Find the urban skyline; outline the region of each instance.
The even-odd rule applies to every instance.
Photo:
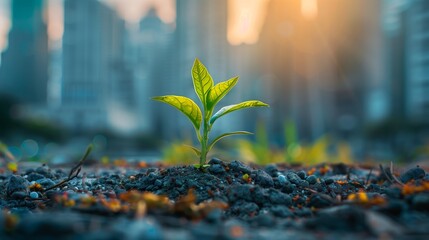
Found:
[[[424,92],[427,56],[425,27],[428,21],[428,9],[423,0],[415,0],[407,4],[400,0],[390,1],[325,1],[309,0],[286,2],[279,0],[255,0],[245,9],[241,0],[204,1],[190,0],[174,2],[169,0],[169,8],[175,6],[174,14],[149,1],[132,14],[117,1],[92,1],[51,0],[47,6],[55,20],[63,20],[62,26],[43,18],[42,13],[37,16],[41,28],[35,29],[33,23],[27,22],[36,35],[44,37],[45,48],[37,47],[39,57],[45,56],[46,66],[39,68],[46,71],[45,83],[35,85],[44,87],[44,91],[36,91],[44,96],[45,104],[33,105],[38,102],[29,98],[21,109],[22,116],[43,118],[65,126],[76,132],[85,132],[89,130],[110,130],[124,135],[137,133],[158,134],[166,138],[185,137],[192,126],[166,106],[158,106],[149,100],[151,96],[175,93],[194,96],[190,79],[190,68],[196,56],[210,69],[216,83],[237,75],[241,77],[238,86],[225,102],[230,104],[242,99],[260,98],[271,104],[270,111],[246,111],[229,116],[228,120],[220,121],[215,132],[224,132],[234,125],[242,125],[244,129],[254,129],[258,122],[264,122],[274,142],[282,142],[285,121],[295,121],[300,138],[311,141],[329,133],[341,138],[353,139],[369,126],[397,117],[407,123],[425,122],[427,101]],[[14,46],[22,46],[15,32],[19,25],[14,24],[17,19],[12,8],[8,47],[2,54],[1,71],[14,71],[12,55],[19,60],[20,55],[13,53]],[[11,91],[29,97],[36,88],[31,86],[29,90]],[[18,89],[23,83],[3,80],[3,84],[12,84]],[[43,1],[31,0],[38,5],[39,13]],[[20,0],[14,0],[10,6],[20,6]],[[5,90],[10,92],[11,86],[3,85]],[[24,72],[33,75],[35,84],[37,74]],[[25,9],[17,7],[16,14]],[[31,61],[40,65],[44,61]],[[350,10],[338,12],[341,8]]]

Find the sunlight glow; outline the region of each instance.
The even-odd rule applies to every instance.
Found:
[[[64,19],[63,4],[63,0],[49,0],[47,3],[47,15],[48,19],[47,24],[47,29],[49,40],[54,41],[56,41],[61,40],[64,30],[64,25],[63,23]]]
[[[8,1],[0,0],[0,54],[7,46],[7,38],[11,25],[10,18],[10,14]]]
[[[305,18],[309,20],[316,18],[318,14],[318,7],[317,0],[301,0],[301,12],[304,18]]]
[[[258,41],[260,32],[261,32],[267,11],[268,5],[269,0],[228,0],[228,25],[227,36],[228,42],[232,45],[249,44],[253,44]]]
[[[129,23],[138,23],[151,9],[155,9],[158,17],[165,23],[169,24],[175,22],[176,16],[175,4],[175,0],[102,0],[107,4],[117,10],[119,15]]]

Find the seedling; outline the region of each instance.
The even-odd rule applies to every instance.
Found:
[[[255,100],[251,100],[223,107],[213,115],[214,109],[217,104],[236,84],[238,80],[238,76],[214,85],[214,81],[205,66],[196,58],[191,71],[194,89],[203,107],[202,111],[195,102],[188,97],[172,95],[158,96],[152,99],[169,104],[177,109],[187,116],[193,125],[200,145],[200,149],[190,146],[192,148],[199,158],[199,164],[193,164],[197,168],[205,168],[209,166],[206,163],[207,154],[213,147],[216,142],[225,137],[233,135],[246,134],[251,134],[250,132],[244,131],[238,131],[225,133],[215,138],[209,143],[209,134],[215,121],[219,118],[234,111],[246,108],[255,107],[266,107],[268,104]]]

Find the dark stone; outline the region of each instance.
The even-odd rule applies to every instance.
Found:
[[[228,194],[228,198],[230,202],[234,202],[240,199],[245,199],[243,200],[251,201],[252,199],[252,192],[254,187],[252,185],[248,184],[245,184],[241,185],[235,185],[230,188]]]
[[[233,171],[237,172],[241,172],[249,174],[253,171],[250,167],[246,165],[239,161],[234,160],[229,164],[229,168]]]
[[[217,164],[221,165],[223,163],[220,159],[216,158],[213,158],[207,163],[211,165]]]
[[[377,210],[377,211],[387,215],[395,216],[399,216],[407,207],[406,203],[404,202],[405,201],[392,199],[388,201],[387,205],[382,206],[375,210]]]
[[[55,182],[50,179],[44,178],[37,180],[36,182],[42,185],[43,188],[48,188],[55,185]]]
[[[30,173],[27,178],[27,180],[31,182],[31,181],[35,181],[40,179],[45,178],[45,176],[37,173],[32,172],[34,173]]]
[[[410,169],[404,173],[400,176],[400,180],[404,183],[409,182],[407,181],[421,179],[425,177],[425,171],[419,167],[415,167],[415,168]]]
[[[11,199],[23,199],[27,197],[27,192],[21,191],[15,191],[17,192],[13,192],[10,196]]]
[[[28,194],[28,190],[29,182],[21,176],[13,175],[9,178],[8,184],[7,182],[6,188],[7,196],[11,197],[13,193],[17,192],[21,192],[25,194],[24,195],[27,195]],[[15,195],[18,196],[23,195],[20,193],[21,194]]]
[[[283,186],[286,185],[288,182],[289,184],[289,182],[284,175],[280,174],[280,176],[279,174],[277,178],[278,180],[278,181],[282,187]]]
[[[51,172],[48,166],[44,165],[44,166],[39,167],[36,169],[36,173],[40,174],[46,177],[47,178],[53,178],[54,176]]]
[[[270,210],[273,214],[275,216],[284,218],[288,217],[292,217],[293,215],[289,208],[283,205],[275,205],[271,207]]]
[[[220,222],[222,218],[222,214],[223,214],[221,209],[215,208],[217,209],[212,210],[206,217],[205,220],[211,223],[218,223]]]
[[[297,171],[297,175],[303,180],[305,180],[307,176],[306,172],[302,170],[298,172]]]
[[[270,214],[260,214],[252,219],[253,224],[259,227],[272,227],[275,223],[273,216]]]
[[[346,175],[348,172],[348,166],[346,164],[342,163],[337,163],[339,164],[333,164],[332,167],[334,176],[335,175]]]
[[[275,186],[274,185],[274,183],[272,177],[266,173],[267,172],[261,170],[257,170],[256,173],[255,179],[255,183],[260,185],[261,186],[266,188]]]
[[[317,183],[317,177],[315,175],[311,175],[307,177],[306,180],[310,185],[313,185]]]
[[[422,194],[415,195],[412,201],[412,205],[413,209],[415,209],[421,211],[429,211],[429,194],[427,193],[420,193]]]
[[[344,206],[334,207],[319,211],[319,215],[306,221],[304,225],[307,229],[334,230],[343,232],[347,232],[351,231],[354,232],[363,231],[368,228],[366,221],[365,212],[361,209],[357,207],[344,205]]]
[[[278,173],[278,169],[277,168],[274,164],[269,164],[271,165],[267,165],[264,170],[266,172],[272,177],[276,177]]]
[[[218,164],[214,164],[212,165],[208,168],[208,170],[209,172],[215,174],[221,174],[226,172],[223,166]]]
[[[229,209],[235,214],[244,216],[246,215],[248,216],[258,212],[259,211],[259,207],[256,203],[252,202],[248,202],[240,201],[238,202],[237,202]]]
[[[334,183],[334,179],[330,178],[324,180],[325,184],[329,185],[333,183]]]
[[[272,204],[280,204],[284,205],[289,206],[292,204],[292,201],[291,197],[287,194],[286,194],[274,189],[270,189],[267,191],[268,197],[269,199]]]
[[[332,202],[327,199],[323,198],[318,195],[314,195],[316,196],[311,197],[309,203],[308,201],[308,205],[309,207],[324,208],[328,207],[332,205]]]
[[[288,172],[287,175],[286,175],[290,182],[298,185],[302,180],[301,179],[296,173],[292,172]]]

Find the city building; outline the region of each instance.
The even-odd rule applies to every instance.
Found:
[[[11,3],[11,17],[12,27],[9,33],[8,48],[2,53],[0,71],[0,94],[8,97],[22,104],[38,105],[42,105],[46,104],[47,93],[48,65],[49,56],[48,51],[48,42],[46,29],[46,25],[44,21],[44,0],[13,0]]]
[[[125,23],[117,16],[116,12],[97,0],[65,0],[64,5],[64,25],[62,75],[61,113],[60,120],[67,126],[77,131],[98,130],[117,130],[122,133],[134,131],[138,124],[137,119],[132,110],[136,104],[133,77],[124,60],[124,45]]]

